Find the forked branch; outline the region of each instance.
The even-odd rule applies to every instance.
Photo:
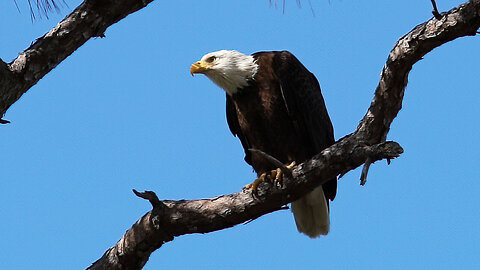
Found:
[[[171,241],[177,236],[195,233],[206,233],[224,229],[253,220],[265,214],[283,209],[284,205],[299,198],[325,181],[321,179],[329,179],[341,173],[359,167],[368,156],[375,161],[382,159],[392,159],[398,156],[404,151],[396,142],[385,142],[370,147],[347,138],[335,144],[310,160],[294,168],[291,176],[285,176],[281,186],[276,186],[266,183],[261,184],[254,197],[250,191],[243,190],[236,193],[208,199],[180,201],[164,201],[160,202],[154,193],[150,191],[143,193],[134,192],[139,196],[150,201],[154,208],[134,224],[116,245],[111,248],[96,262],[88,269],[141,269],[153,251],[159,248],[165,243]]]
[[[260,186],[257,197],[251,196],[250,192],[243,191],[210,199],[183,201],[163,201],[166,207],[159,215],[155,208],[136,223],[144,224],[138,228],[148,228],[148,231],[139,231],[132,235],[141,235],[146,242],[158,237],[150,252],[177,236],[193,233],[205,233],[230,227],[280,209],[284,205],[300,197],[324,181],[338,175],[342,175],[366,162],[371,163],[386,158],[388,162],[402,153],[403,149],[396,142],[385,142],[391,124],[401,108],[405,89],[408,81],[408,75],[414,64],[434,48],[460,37],[476,35],[480,25],[480,0],[475,0],[466,3],[445,13],[441,19],[434,18],[419,25],[399,40],[391,52],[381,74],[381,78],[369,109],[354,133],[343,138],[310,160],[294,168],[292,176],[285,179],[282,188],[264,183]],[[125,240],[121,240],[98,261],[93,264],[90,269],[105,269],[117,264],[119,257],[112,253]],[[135,261],[146,262],[150,253],[145,252],[141,258],[132,251],[138,250],[134,245],[122,251],[122,258],[129,258]],[[140,264],[136,264],[140,267],[130,269],[141,269]],[[136,227],[134,226],[127,234]]]
[[[390,53],[384,68],[371,105],[354,133],[343,138],[311,159],[295,167],[291,176],[285,178],[282,186],[275,186],[265,183],[260,186],[255,197],[249,192],[243,191],[210,199],[183,201],[160,201],[154,193],[135,193],[153,203],[153,209],[134,224],[116,245],[111,248],[88,269],[141,269],[147,261],[151,253],[176,236],[194,233],[204,233],[231,227],[283,208],[288,203],[304,195],[327,179],[344,174],[366,162],[371,163],[383,159],[393,159],[402,153],[403,149],[396,142],[385,142],[391,124],[401,108],[408,75],[414,64],[435,48],[459,37],[476,35],[480,25],[480,0],[472,0],[460,6],[417,26],[398,41]],[[0,116],[29,89],[57,65],[92,37],[102,37],[106,28],[133,12],[144,7],[153,0],[85,0],[75,11],[48,33],[40,38],[11,63],[7,64],[0,60]],[[0,117],[0,123],[7,122]]]

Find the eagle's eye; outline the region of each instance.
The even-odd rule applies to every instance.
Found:
[[[205,60],[207,63],[211,63],[216,60],[216,57],[215,56],[211,56],[209,57]]]

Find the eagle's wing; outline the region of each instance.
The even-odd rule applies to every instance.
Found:
[[[245,135],[242,133],[240,125],[238,120],[236,107],[231,97],[227,94],[226,95],[226,115],[227,121],[229,128],[233,135],[238,137],[240,140],[245,152],[245,161],[250,165],[252,165],[251,158],[251,153],[247,150],[251,148]]]
[[[327,147],[334,143],[334,138],[333,127],[326,108],[319,84],[315,76],[306,69],[295,56],[286,51],[275,53],[272,64],[275,74],[280,82],[280,86],[285,103],[292,121],[295,123],[296,130],[307,145],[312,145],[312,156],[320,152]],[[336,179],[323,184],[323,186],[327,197],[332,200],[335,196],[336,192]]]

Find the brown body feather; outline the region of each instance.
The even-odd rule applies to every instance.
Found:
[[[253,55],[259,67],[257,73],[247,86],[231,96],[227,95],[227,118],[230,129],[234,135],[238,136],[245,151],[245,161],[251,165],[258,175],[276,168],[272,164],[260,156],[251,154],[248,149],[253,148],[261,150],[285,164],[295,161],[300,163],[310,158],[324,149],[334,143],[333,129],[321,92],[317,79],[289,52],[284,51],[280,52],[260,52]],[[335,199],[337,182],[335,178],[322,185],[327,201]]]

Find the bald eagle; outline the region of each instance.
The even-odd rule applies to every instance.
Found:
[[[190,71],[192,75],[198,73],[205,75],[226,92],[226,116],[231,133],[239,138],[245,151],[245,161],[250,164],[259,176],[277,168],[263,157],[250,153],[249,148],[258,149],[274,157],[286,165],[294,161],[300,163],[312,157],[334,143],[333,127],[326,108],[319,84],[315,76],[306,69],[294,55],[287,51],[258,52],[251,55],[246,55],[233,50],[222,50],[206,54],[199,61],[191,65]],[[336,177],[313,190],[308,194],[291,204],[298,231],[312,238],[328,234],[330,225],[329,210],[329,201],[335,198],[337,186]]]

